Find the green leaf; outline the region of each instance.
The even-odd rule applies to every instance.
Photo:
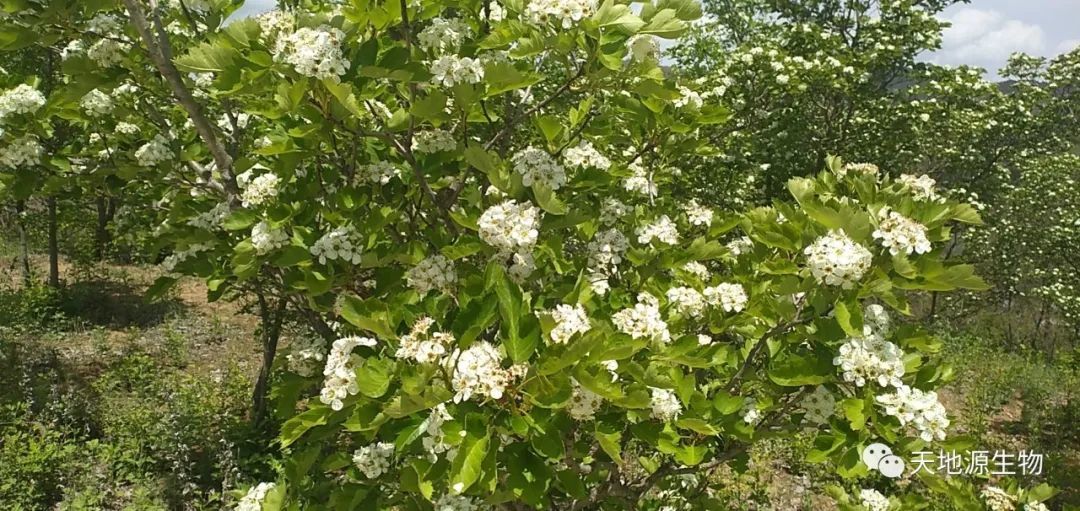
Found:
[[[280,434],[278,439],[282,448],[288,447],[308,431],[314,427],[326,424],[329,417],[334,411],[329,407],[324,405],[316,405],[308,410],[291,418],[282,425]]]
[[[565,215],[568,211],[566,204],[561,201],[550,188],[536,181],[532,186],[534,196],[537,202],[544,211],[554,215]]]
[[[836,302],[834,310],[835,316],[838,322],[845,333],[852,337],[862,337],[864,334],[863,329],[861,312],[856,305],[855,307],[850,307],[844,302]]]
[[[520,288],[509,280],[499,262],[493,261],[488,266],[486,278],[487,286],[493,288],[498,298],[501,321],[500,331],[503,335],[504,343],[507,353],[515,363],[524,363],[531,357],[539,343],[539,325],[535,317],[527,312],[527,305],[524,301]],[[527,325],[533,326],[532,331],[528,328],[522,328]]]
[[[254,211],[243,209],[239,209],[231,212],[222,224],[224,229],[231,231],[243,230],[249,228],[259,220],[258,214]]]
[[[687,24],[677,17],[677,12],[672,9],[663,9],[656,13],[654,17],[643,27],[638,32],[642,34],[654,34],[660,37],[667,38],[676,38],[686,30]]]
[[[606,0],[592,17],[591,21],[601,28],[607,27],[612,28],[626,35],[633,35],[646,23],[633,13],[629,6],[624,4],[617,4],[612,0]]]
[[[821,384],[829,380],[833,374],[832,356],[824,349],[808,353],[789,353],[778,357],[771,361],[768,373],[769,378],[776,384],[784,386],[797,386]]]
[[[160,299],[177,283],[178,279],[170,276],[163,276],[156,279],[153,285],[148,288],[144,295],[144,300],[148,302],[154,302]]]
[[[376,300],[362,300],[352,295],[342,295],[340,311],[342,318],[355,326],[373,333],[381,339],[396,339],[397,337],[389,321],[389,313],[385,304]]]
[[[861,429],[865,426],[866,418],[864,411],[865,401],[857,398],[850,398],[845,400],[841,403],[841,407],[846,417],[850,423],[852,429],[857,431]]]
[[[615,427],[602,423],[598,423],[595,432],[595,437],[602,450],[613,460],[619,464],[623,464],[623,460],[621,456],[621,431]]]
[[[468,435],[459,448],[457,455],[454,459],[450,471],[450,488],[457,493],[461,493],[469,489],[479,478],[482,472],[482,463],[487,454],[490,440],[490,433],[485,430],[483,434],[479,436]]]
[[[394,367],[394,363],[389,360],[374,358],[376,359],[368,359],[362,367],[357,370],[357,383],[360,393],[371,398],[378,398],[384,395],[388,389],[393,375]]]
[[[212,43],[203,43],[193,48],[186,54],[173,60],[180,71],[196,73],[207,72],[222,72],[232,68],[241,55],[236,49]]]
[[[676,426],[681,428],[690,430],[703,435],[712,436],[718,435],[721,431],[716,428],[704,420],[696,418],[685,418],[677,421]]]
[[[293,266],[305,261],[310,260],[310,251],[302,246],[291,245],[284,248],[280,254],[273,260],[274,265],[283,268]]]

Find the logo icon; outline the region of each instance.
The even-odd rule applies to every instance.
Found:
[[[873,443],[866,447],[862,453],[862,461],[873,470],[877,470],[885,476],[891,478],[898,478],[903,474],[905,466],[904,461],[899,457],[893,454],[891,448],[885,444],[877,443]]]

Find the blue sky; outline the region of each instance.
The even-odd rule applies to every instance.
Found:
[[[945,31],[942,51],[925,56],[927,60],[942,64],[954,65],[967,64],[986,68],[990,77],[996,77],[995,71],[1003,65],[1012,52],[1020,51],[1043,56],[1053,56],[1080,46],[1080,4],[1080,0],[973,0],[968,4],[956,4],[942,13],[942,17],[954,25]],[[275,0],[248,0],[236,15],[250,15],[268,10],[277,4]]]

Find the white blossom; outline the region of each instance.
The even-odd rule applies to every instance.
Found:
[[[655,197],[658,193],[658,188],[651,175],[644,167],[637,163],[630,163],[629,168],[632,172],[631,176],[623,180],[623,188],[630,192],[640,194],[650,198]]]
[[[515,171],[522,176],[522,185],[527,186],[533,186],[535,182],[553,190],[557,190],[567,183],[567,177],[564,168],[560,165],[544,150],[530,146],[515,154],[512,158],[512,162]]]
[[[879,169],[877,165],[870,163],[847,163],[838,169],[836,173],[841,178],[845,177],[849,174],[870,175],[875,176],[879,174]]]
[[[507,387],[515,376],[521,376],[521,368],[502,369],[501,365],[502,355],[496,347],[485,341],[475,343],[465,350],[457,354],[451,378],[452,387],[455,391],[454,402],[460,402],[475,397],[482,398],[501,399]]]
[[[721,283],[715,286],[707,287],[703,290],[704,298],[709,305],[719,305],[725,312],[739,312],[744,309],[748,301],[748,297],[744,289],[740,284],[732,283]]]
[[[30,167],[40,163],[43,152],[43,148],[35,137],[29,135],[25,135],[14,140],[0,150],[0,167],[4,167],[12,169],[23,167]]]
[[[670,245],[674,245],[678,243],[679,235],[676,224],[666,215],[662,215],[653,222],[637,229],[638,242],[642,244],[648,244],[654,240]]]
[[[101,39],[89,47],[86,53],[88,58],[93,61],[100,67],[106,68],[111,67],[123,61],[125,55],[129,53],[131,48],[130,44],[112,39]]]
[[[417,39],[421,47],[437,53],[448,52],[456,52],[466,40],[472,36],[472,29],[462,20],[455,18],[447,19],[438,17],[432,19],[430,25],[425,28],[418,34]]]
[[[605,199],[601,206],[600,217],[601,223],[605,225],[613,225],[631,212],[631,208],[617,199],[609,197]]]
[[[839,353],[833,360],[833,364],[840,367],[845,381],[854,383],[861,388],[867,381],[876,382],[883,387],[893,386],[898,387],[903,385],[901,379],[905,372],[903,351],[894,344],[875,335],[850,339],[839,348]]]
[[[235,508],[235,511],[262,511],[262,503],[265,499],[268,493],[276,487],[276,484],[272,482],[262,482],[250,488],[243,498],[242,497]]]
[[[894,211],[883,210],[881,214],[886,216],[872,233],[874,239],[880,239],[883,246],[893,255],[902,254],[925,254],[932,249],[931,244],[927,237],[927,228],[923,225]]]
[[[652,387],[651,390],[651,403],[652,417],[664,422],[668,422],[677,418],[682,413],[682,406],[674,392],[670,390]]]
[[[482,82],[484,77],[484,67],[480,60],[469,57],[462,57],[451,54],[440,57],[430,64],[430,70],[432,77],[432,83],[446,87],[452,87],[458,84],[474,84]]]
[[[622,258],[629,246],[629,241],[618,229],[607,229],[598,232],[592,240],[587,244],[587,251],[589,255],[589,269],[606,273],[610,273],[622,262]]]
[[[674,106],[677,108],[685,108],[691,110],[699,110],[703,105],[703,100],[700,94],[684,86],[679,85],[678,89],[680,97],[674,101]]]
[[[461,495],[444,494],[433,503],[433,511],[478,511],[482,508],[477,504],[473,498]]]
[[[42,93],[30,85],[25,84],[21,84],[11,89],[3,92],[0,96],[0,123],[7,117],[14,114],[30,114],[35,112],[46,104],[46,98]]]
[[[683,315],[693,317],[697,317],[701,315],[705,309],[706,305],[705,299],[703,295],[695,289],[688,287],[672,287],[666,292],[666,296],[675,311]]]
[[[419,363],[431,364],[441,361],[451,347],[455,344],[456,340],[452,334],[444,332],[429,332],[435,322],[429,317],[425,316],[417,319],[409,333],[401,338],[395,357],[401,359],[411,359]]]
[[[595,414],[599,409],[602,404],[603,400],[599,395],[580,385],[577,380],[572,378],[573,389],[570,401],[567,410],[569,414],[574,420],[581,421],[590,421],[595,419]]]
[[[579,304],[575,305],[559,304],[552,310],[549,313],[552,319],[555,323],[549,334],[552,342],[556,344],[566,344],[576,334],[583,334],[589,331],[591,327],[587,314],[583,306]]]
[[[686,213],[690,224],[696,226],[711,226],[714,214],[712,209],[701,205],[694,199],[692,199],[684,205],[683,209]]]
[[[228,203],[224,202],[220,202],[214,206],[211,210],[199,213],[187,221],[187,225],[206,230],[212,230],[220,227],[231,211]]]
[[[753,240],[747,236],[743,236],[733,240],[726,244],[726,248],[736,257],[745,253],[752,251],[754,244]]]
[[[896,417],[902,425],[911,424],[915,429],[922,440],[928,442],[935,440],[943,441],[946,437],[948,427],[950,423],[945,408],[940,402],[936,393],[932,391],[925,391],[905,385],[900,385],[894,393],[880,395],[875,398],[877,402],[883,406],[886,414]]]
[[[641,293],[638,297],[638,302],[635,306],[617,311],[612,317],[612,322],[618,330],[636,339],[649,339],[664,343],[671,342],[671,336],[666,323],[662,318],[657,299],[648,293]]]
[[[682,268],[683,271],[702,280],[708,280],[711,274],[705,265],[697,261],[692,261],[684,264]]]
[[[349,68],[350,64],[343,54],[341,48],[345,35],[341,30],[327,25],[323,25],[315,29],[303,27],[286,36],[277,39],[274,58],[291,66],[301,75],[338,82]]]
[[[590,16],[596,11],[598,4],[597,0],[530,0],[527,5],[525,15],[535,23],[545,25],[552,22],[564,29],[571,29],[580,21]]]
[[[862,489],[859,494],[860,501],[867,511],[887,511],[889,507],[889,502],[887,498],[876,490],[870,489]]]
[[[992,485],[987,485],[979,492],[990,511],[1014,511],[1016,506],[1016,498],[1000,488]]]
[[[353,227],[347,225],[336,228],[325,234],[310,247],[310,253],[322,264],[326,264],[328,260],[338,260],[355,265],[361,263],[362,253],[362,240]]]
[[[414,135],[412,143],[412,150],[424,154],[431,154],[446,151],[452,151],[457,148],[457,144],[450,132],[438,129],[418,132]]]
[[[872,255],[866,248],[855,242],[842,232],[835,230],[824,236],[820,237],[805,249],[808,265],[812,274],[818,282],[827,285],[838,285],[846,289],[852,288],[865,274],[869,270],[872,260]]]
[[[360,167],[358,177],[364,182],[376,184],[387,184],[392,178],[396,177],[400,178],[401,170],[395,165],[387,161],[380,161]]]
[[[444,292],[449,292],[457,281],[457,277],[453,263],[449,258],[440,254],[435,254],[424,259],[406,273],[406,280],[409,286],[414,289],[422,296],[433,290]]]
[[[281,180],[276,174],[269,172],[260,175],[253,178],[249,177],[251,171],[248,171],[237,177],[238,183],[242,187],[241,198],[244,207],[249,207],[262,205],[267,203],[277,197]]]
[[[377,343],[374,339],[363,337],[353,336],[339,339],[333,343],[323,371],[324,378],[324,384],[320,394],[320,402],[329,406],[334,410],[341,410],[344,405],[343,400],[358,393],[359,389],[356,377],[356,370],[362,359],[352,351],[359,346],[374,347]]]
[[[107,115],[112,112],[114,106],[112,98],[107,94],[97,89],[93,89],[82,97],[80,101],[80,105],[86,113],[92,116],[98,116]]]
[[[353,463],[367,479],[375,479],[390,471],[392,461],[394,453],[394,444],[385,442],[379,442],[371,445],[364,446],[354,452],[352,459]]]
[[[608,170],[611,165],[611,161],[600,153],[589,141],[583,139],[577,146],[569,147],[564,151],[564,160],[567,166],[585,168],[590,167],[602,170]]]
[[[121,121],[116,124],[115,130],[119,133],[125,135],[134,135],[138,134],[141,130],[138,125],[126,122]]]
[[[535,245],[538,236],[539,220],[540,214],[539,209],[526,203],[519,203],[513,200],[508,200],[488,208],[481,216],[478,222],[480,238],[486,243],[498,249],[513,252],[523,249],[528,249]]]
[[[173,154],[168,145],[168,141],[161,135],[159,134],[136,150],[135,157],[139,165],[143,167],[154,167],[161,163],[173,158]]]
[[[271,227],[266,221],[261,221],[253,227],[251,235],[251,242],[257,254],[264,255],[288,244],[289,240],[289,236],[284,229]]]
[[[940,199],[935,189],[936,181],[927,175],[916,176],[908,174],[903,174],[898,177],[898,182],[902,184],[910,190],[914,199],[920,201],[936,201]]]
[[[324,365],[326,346],[326,341],[319,337],[310,336],[297,339],[290,347],[290,351],[286,357],[288,370],[303,377],[311,377],[318,373]]]

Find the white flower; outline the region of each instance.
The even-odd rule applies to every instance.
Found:
[[[654,239],[669,245],[674,245],[678,243],[679,235],[676,224],[666,215],[663,215],[655,221],[640,228],[636,232],[638,238],[638,242],[642,244],[650,244]]]
[[[266,203],[277,197],[279,191],[278,188],[281,183],[281,179],[275,174],[271,172],[266,173],[250,179],[250,170],[238,177],[238,182],[242,188],[241,199],[244,207],[258,206]]]
[[[563,29],[572,29],[576,23],[590,16],[596,11],[598,4],[597,0],[530,0],[527,5],[525,15],[535,23],[545,25],[553,21]]]
[[[744,289],[740,284],[732,283],[722,283],[715,286],[708,287],[704,289],[703,294],[705,299],[709,305],[719,305],[725,312],[739,312],[744,309],[748,301],[748,297]]]
[[[634,173],[629,177],[623,180],[623,188],[630,192],[640,194],[650,198],[655,197],[658,193],[658,188],[651,176],[641,165],[635,162],[630,164],[629,169]]]
[[[682,406],[674,392],[670,390],[651,387],[651,401],[652,417],[664,422],[668,422],[677,418],[682,413]]]
[[[275,483],[269,482],[262,482],[255,486],[251,487],[242,499],[240,500],[235,508],[235,511],[262,511],[262,503],[268,493],[276,487]]]
[[[685,316],[696,317],[700,316],[704,310],[706,305],[705,299],[701,293],[694,289],[689,287],[672,287],[666,292],[666,296],[675,311]]]
[[[528,249],[535,245],[538,236],[539,218],[539,209],[526,203],[518,203],[512,199],[488,208],[481,216],[478,222],[480,236],[483,241],[496,248],[507,251],[517,251],[521,249]]]
[[[567,183],[566,170],[553,159],[546,151],[530,146],[512,156],[512,161],[515,171],[522,176],[522,185],[532,187],[534,183],[538,183],[552,190],[557,190]]]
[[[845,289],[850,289],[862,278],[869,269],[872,261],[872,254],[864,247],[853,241],[843,232],[833,230],[828,234],[817,239],[804,250],[812,274],[819,283],[827,285],[839,285]]]
[[[692,199],[682,207],[685,211],[691,225],[700,226],[711,226],[714,213],[710,208],[700,205],[696,200]]]
[[[290,65],[301,75],[338,82],[349,68],[350,64],[344,57],[341,47],[345,34],[341,31],[325,24],[315,29],[303,27],[286,36],[277,38],[274,59]]]
[[[161,163],[173,158],[173,154],[168,145],[168,142],[162,135],[158,134],[148,142],[136,150],[135,157],[139,165],[143,167],[154,167]]]
[[[629,241],[618,229],[608,229],[599,232],[587,245],[587,251],[589,255],[589,269],[610,274],[622,261],[622,256],[629,247]]]
[[[685,272],[696,277],[701,280],[708,280],[711,274],[705,265],[696,261],[692,261],[685,264],[682,269]]]
[[[862,489],[859,495],[861,503],[866,509],[868,511],[887,511],[889,506],[889,502],[887,498],[876,490],[870,489]]]
[[[612,315],[612,322],[618,330],[636,339],[649,339],[664,343],[671,342],[671,337],[667,325],[663,320],[661,316],[657,299],[647,293],[641,293],[638,297],[638,302],[634,307],[621,310]]]
[[[334,342],[327,358],[323,373],[325,378],[323,387],[320,393],[320,402],[329,406],[334,410],[341,410],[344,405],[343,400],[358,393],[359,389],[356,377],[356,370],[361,359],[352,352],[358,346],[374,347],[377,343],[374,339],[354,336],[339,339]]]
[[[987,485],[982,489],[980,493],[990,511],[1014,511],[1016,504],[1017,499],[1000,488],[995,486]]]
[[[508,277],[514,282],[520,285],[524,284],[532,273],[536,268],[535,259],[531,253],[518,251],[511,253],[509,259],[510,265],[507,271]],[[501,251],[500,256],[506,253]]]
[[[840,366],[845,381],[854,383],[861,388],[868,381],[875,381],[882,387],[894,386],[899,387],[903,385],[901,379],[905,372],[903,351],[894,344],[877,336],[870,336],[859,338],[852,338],[839,348],[839,354],[833,359],[833,365]]]
[[[24,84],[20,84],[14,88],[6,91],[0,96],[0,123],[5,118],[13,114],[29,114],[35,112],[46,103],[46,98],[42,93],[30,85]]]
[[[98,116],[107,115],[113,110],[114,106],[112,98],[107,94],[97,89],[93,89],[82,97],[80,101],[80,105],[86,113],[92,116]]]
[[[801,404],[802,408],[805,412],[804,421],[813,425],[827,423],[829,419],[833,416],[836,402],[834,396],[829,392],[827,388],[819,385],[814,391],[808,394],[802,399]]]
[[[590,288],[594,294],[601,296],[605,295],[610,289],[610,284],[606,275],[599,273],[592,273],[587,276]]]
[[[1024,505],[1024,511],[1049,511],[1049,508],[1044,504],[1040,502],[1029,502]]]
[[[318,337],[301,337],[294,342],[290,347],[290,352],[286,357],[288,370],[303,377],[310,377],[315,375],[324,365],[326,345],[326,341]]]
[[[442,427],[445,422],[454,419],[447,410],[445,403],[441,403],[435,406],[425,422],[425,435],[422,441],[424,451],[428,453],[428,459],[433,463],[438,462],[438,454],[447,453],[447,458],[453,458],[454,454],[455,448],[447,442],[445,433],[443,432]]]
[[[459,495],[446,494],[437,499],[433,504],[433,511],[479,511],[481,508],[472,498]]]
[[[601,223],[605,225],[612,225],[625,216],[629,214],[632,210],[628,206],[617,199],[608,197],[610,198],[605,199],[601,207],[600,218]]]
[[[140,130],[139,126],[131,123],[121,121],[117,123],[115,128],[117,132],[126,135],[134,135],[139,134]]]
[[[869,304],[864,309],[863,315],[864,333],[865,336],[877,336],[883,338],[888,335],[891,325],[891,320],[886,310],[880,304]]]
[[[394,443],[379,442],[371,445],[364,446],[354,452],[352,459],[353,462],[365,477],[369,479],[375,479],[382,475],[390,471],[391,464],[394,453]]]
[[[412,142],[412,150],[419,153],[428,154],[445,151],[452,151],[457,148],[457,144],[451,133],[444,130],[436,129],[416,133]]]
[[[568,412],[572,418],[578,421],[589,421],[594,420],[595,416],[603,401],[601,397],[588,389],[581,386],[576,380],[572,378],[573,390],[568,408]]]
[[[261,33],[270,44],[276,47],[279,36],[283,33],[289,33],[293,31],[295,24],[292,15],[285,11],[274,9],[258,16],[257,19],[261,29]]]
[[[870,163],[847,163],[840,168],[836,173],[841,178],[846,177],[849,173],[865,175],[876,175],[879,173],[879,169],[877,165]]]
[[[907,187],[911,192],[914,199],[921,201],[936,201],[940,199],[935,190],[936,181],[927,175],[916,176],[908,174],[901,174],[897,181]]]
[[[752,426],[758,424],[763,417],[763,415],[757,405],[756,400],[748,398],[744,403],[742,411],[742,419],[744,423]]]
[[[487,4],[488,8],[488,17],[490,21],[495,22],[503,21],[506,17],[506,11],[499,3],[494,1],[491,1]]]
[[[747,236],[743,236],[733,240],[726,244],[726,248],[735,256],[737,257],[742,254],[748,253],[753,249],[754,243],[752,239]]]
[[[411,359],[419,363],[437,363],[448,353],[448,348],[455,344],[456,340],[452,334],[443,332],[429,333],[434,321],[429,317],[424,316],[417,319],[411,329],[410,333],[401,338],[395,357],[401,359]]]
[[[555,309],[548,312],[555,323],[549,334],[552,342],[556,344],[566,344],[576,334],[583,334],[589,331],[591,327],[587,314],[583,306],[579,304],[576,305],[558,304]]]
[[[456,392],[454,399],[455,403],[470,399],[475,396],[481,398],[501,399],[512,378],[516,375],[520,375],[520,369],[508,370],[501,367],[502,356],[498,349],[486,341],[481,341],[475,343],[467,349],[457,355],[451,379],[452,386]]]
[[[196,216],[188,220],[187,223],[190,226],[206,230],[212,230],[222,225],[222,224],[231,211],[228,203],[222,202],[215,205],[211,210],[197,214]]]
[[[929,252],[932,248],[931,244],[927,237],[927,230],[925,226],[894,211],[883,210],[882,214],[887,215],[879,224],[877,228],[872,234],[874,239],[880,239],[883,246],[888,249],[891,254],[896,255],[901,253],[908,254],[914,253],[923,254]]]
[[[684,86],[679,85],[678,90],[681,96],[673,102],[676,108],[686,108],[690,110],[699,110],[703,104],[703,100],[700,94]]]
[[[289,241],[289,236],[283,229],[271,227],[266,221],[261,221],[253,227],[251,235],[251,242],[257,254],[264,255],[270,252],[286,245]]]
[[[431,20],[431,24],[418,34],[417,39],[421,47],[439,53],[450,51],[456,52],[465,41],[472,36],[472,30],[464,21],[455,18],[447,19],[437,17]]]
[[[450,259],[440,254],[435,254],[424,259],[406,273],[406,280],[409,286],[416,290],[422,297],[432,290],[438,290],[442,292],[449,292],[457,281],[457,277],[453,263]]]
[[[86,50],[85,42],[80,39],[74,39],[67,44],[61,51],[61,59],[65,61],[74,56],[84,53]]]
[[[310,247],[310,253],[319,260],[320,264],[326,264],[327,260],[338,260],[355,265],[361,263],[362,253],[362,240],[352,226],[341,226],[325,234]]]
[[[643,62],[654,61],[658,58],[660,51],[658,40],[655,36],[647,34],[639,34],[630,38],[627,43],[631,58],[635,62]]]
[[[583,139],[577,146],[567,148],[564,152],[564,160],[567,166],[576,167],[592,167],[601,170],[608,170],[611,165],[611,161],[600,153],[589,141]]]
[[[441,56],[431,64],[430,71],[433,76],[432,83],[446,87],[452,87],[458,84],[474,84],[482,82],[484,77],[484,70],[483,63],[477,59],[450,54]]]
[[[11,169],[34,166],[40,163],[43,149],[36,138],[30,135],[26,135],[16,139],[0,150],[0,167],[6,167]]]
[[[875,400],[885,408],[885,414],[896,417],[902,425],[911,424],[918,433],[920,438],[929,443],[935,439],[941,441],[945,440],[948,427],[950,423],[945,408],[939,401],[936,393],[931,391],[926,392],[903,384],[893,393],[876,396]]]
[[[177,250],[165,259],[161,264],[162,268],[168,273],[172,273],[177,265],[181,263],[203,251],[211,250],[214,246],[210,243],[195,243],[182,250]]]
[[[776,76],[776,82],[780,85],[784,85],[788,84],[790,80],[790,76],[786,74],[780,74]]]
[[[364,182],[382,184],[387,184],[394,177],[400,177],[401,171],[397,166],[387,161],[379,161],[374,163],[360,167],[358,177]]]
[[[707,346],[713,344],[713,338],[706,334],[697,334],[698,344],[701,346]]]
[[[86,54],[89,59],[93,61],[100,67],[106,68],[111,67],[123,61],[125,55],[129,53],[131,48],[130,44],[118,41],[114,39],[101,39],[89,47]]]
[[[100,36],[111,36],[122,30],[122,26],[118,17],[113,15],[103,13],[99,13],[89,20],[86,24],[86,30]]]

